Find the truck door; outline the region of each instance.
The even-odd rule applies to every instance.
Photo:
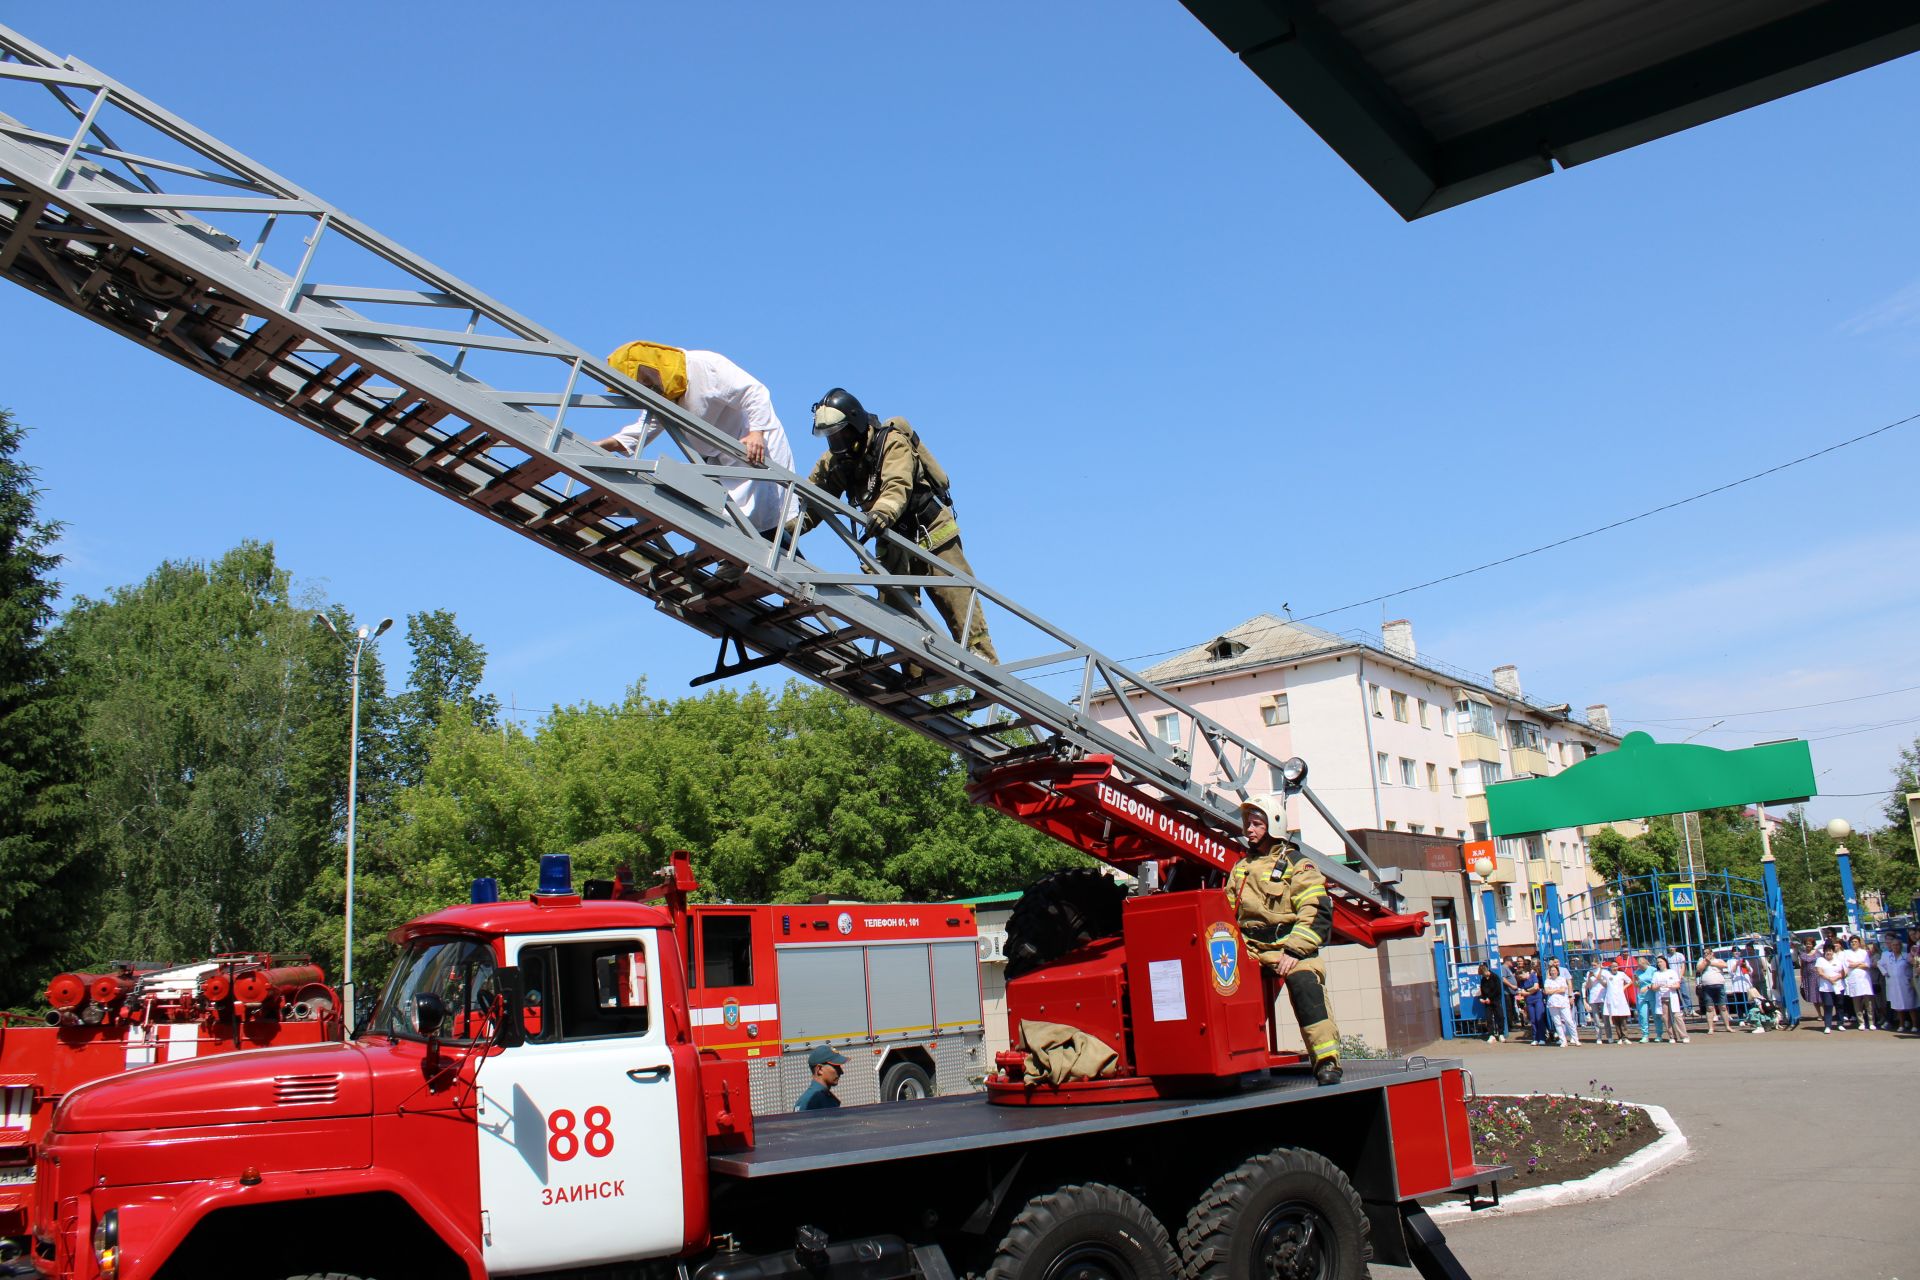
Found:
[[[664,1019],[657,932],[638,929],[629,934],[589,933],[505,939],[506,963],[520,966],[526,991],[526,1042],[487,1060],[477,1075],[483,1249],[489,1274],[504,1275],[674,1254],[684,1241],[681,1124]]]

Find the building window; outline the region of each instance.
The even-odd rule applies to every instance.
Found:
[[[1442,705],[1437,716],[1442,734],[1451,736],[1453,732],[1453,726],[1452,722],[1453,712]]]
[[[1376,752],[1376,769],[1378,781],[1384,784],[1390,784],[1391,780],[1389,774],[1389,758],[1386,752]]]
[[[1401,757],[1399,761],[1401,780],[1402,784],[1409,787],[1417,786],[1417,775],[1415,762],[1409,758]]]
[[[1437,764],[1429,762],[1425,765],[1427,789],[1431,792],[1437,793],[1439,789]]]
[[[1273,696],[1261,703],[1261,713],[1263,722],[1268,728],[1290,723],[1290,712],[1287,694],[1282,693]]]
[[[1519,721],[1509,721],[1509,745],[1512,750],[1530,749],[1538,751],[1543,749],[1543,741],[1538,727],[1529,722]]]
[[[1471,822],[1472,836],[1475,841],[1486,841],[1489,837],[1489,828],[1487,822]]]
[[[1450,794],[1458,798],[1461,794],[1459,780],[1459,768],[1450,767],[1448,771]]]
[[[1480,765],[1481,778],[1483,785],[1489,785],[1501,782],[1504,778],[1503,769],[1499,763],[1482,761]]]
[[[1429,703],[1424,699],[1417,699],[1417,714],[1419,726],[1424,729],[1430,727],[1429,714]]]
[[[1382,708],[1381,691],[1380,686],[1369,683],[1368,690],[1369,707],[1374,717],[1383,717],[1384,713]]]
[[[1414,823],[1410,823],[1408,827],[1409,832],[1416,835],[1425,834],[1425,828],[1424,824]]]
[[[1179,719],[1178,713],[1171,713],[1154,717],[1154,728],[1156,736],[1162,741],[1171,744],[1178,744],[1180,740]]]
[[[1469,699],[1456,703],[1456,709],[1460,716],[1460,727],[1462,731],[1480,734],[1497,740],[1498,734],[1492,708],[1489,704]]]
[[[1499,913],[1506,923],[1513,923],[1516,918],[1515,914],[1514,897],[1511,886],[1507,884],[1496,885],[1498,892]]]
[[[1408,702],[1406,693],[1395,691],[1391,693],[1391,702],[1394,720],[1403,723],[1408,722]]]

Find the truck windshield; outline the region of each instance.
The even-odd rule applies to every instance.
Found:
[[[414,1026],[415,997],[428,994],[438,999],[446,1012],[438,1034],[445,1043],[468,1043],[488,1039],[493,1031],[493,1013],[497,1004],[496,962],[490,944],[466,938],[422,938],[412,942],[397,964],[367,1025],[371,1034],[421,1040]]]

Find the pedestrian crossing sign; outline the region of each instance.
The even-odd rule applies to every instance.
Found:
[[[1697,910],[1697,888],[1693,882],[1668,885],[1669,907],[1672,912],[1692,912]]]

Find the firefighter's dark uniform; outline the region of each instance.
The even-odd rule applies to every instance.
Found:
[[[892,527],[938,558],[972,577],[952,507],[947,475],[905,419],[896,416],[871,429],[863,447],[844,455],[827,452],[813,466],[808,480],[868,512],[870,530],[876,533]],[[974,604],[972,587],[933,587],[927,591],[954,639],[985,661],[998,662],[980,604]],[[889,572],[907,575],[919,572],[908,554],[882,541],[876,557]],[[891,588],[885,593],[890,604],[904,611],[913,611],[916,593]],[[810,511],[802,527],[803,533],[819,521]]]
[[[1338,1063],[1338,1033],[1325,987],[1325,967],[1319,953],[1331,936],[1332,911],[1324,875],[1310,860],[1288,856],[1288,844],[1275,839],[1264,853],[1252,855],[1238,863],[1229,874],[1227,890],[1246,949],[1262,964],[1273,965],[1283,952],[1297,958],[1284,983],[1311,1059],[1316,1068],[1328,1060]]]

